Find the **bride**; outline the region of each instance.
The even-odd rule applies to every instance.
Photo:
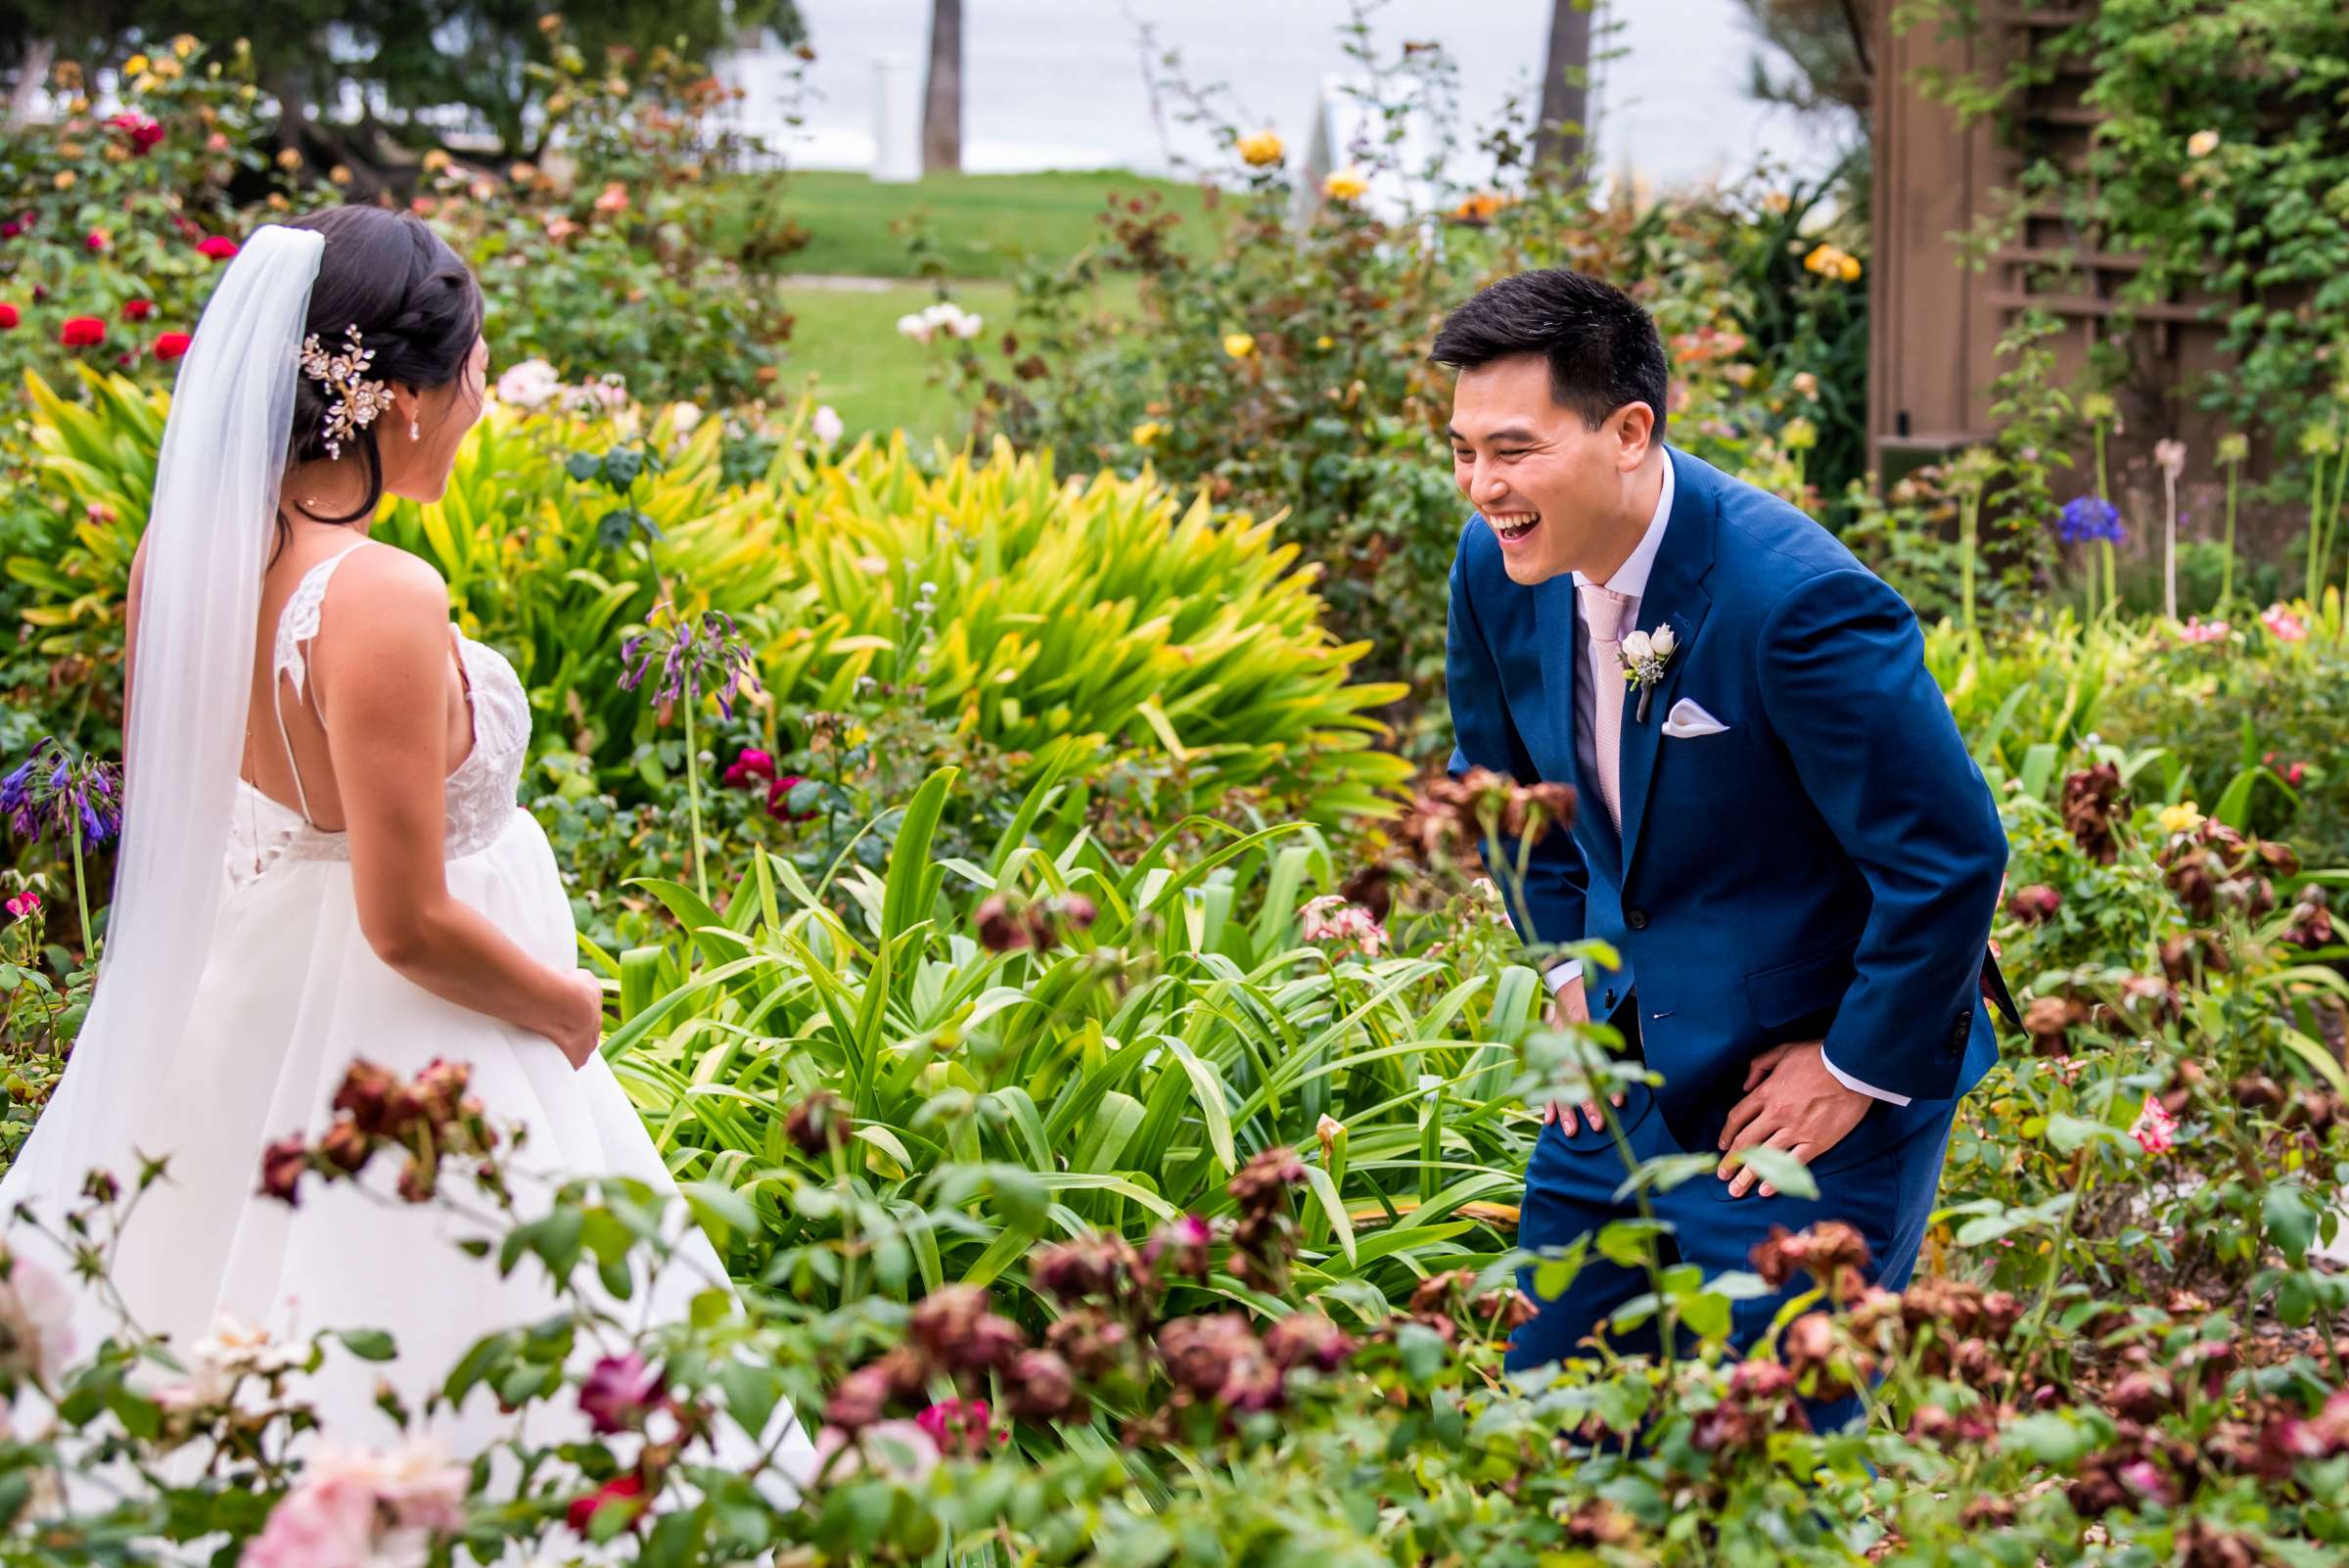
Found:
[[[284,1134],[323,1132],[343,1072],[361,1055],[407,1078],[437,1057],[466,1063],[493,1123],[524,1126],[529,1168],[559,1176],[623,1175],[674,1191],[648,1134],[599,1053],[602,991],[576,963],[573,918],[546,837],[516,798],[530,732],[528,701],[508,662],[451,626],[445,585],[427,562],[366,536],[385,494],[436,501],[484,401],[483,298],[465,264],[417,217],[354,205],[258,231],[222,277],[180,371],[128,601],[127,812],[112,922],[93,1007],[58,1094],[0,1191],[53,1221],[97,1167],[129,1180],[142,1154],[168,1158],[167,1177],[142,1198],[121,1239],[113,1278],[133,1323],[185,1351],[224,1317],[284,1332],[385,1327],[399,1346],[392,1381],[413,1409],[481,1334],[542,1320],[559,1308],[535,1265],[507,1277],[456,1250],[461,1228],[441,1210],[400,1204],[381,1185],[301,1183],[298,1208],[257,1194],[262,1148]],[[374,1397],[379,1368],[346,1359],[305,1391],[342,1441],[391,1438]],[[710,1243],[689,1226],[684,1253],[629,1316],[680,1320],[693,1294],[725,1277]],[[434,1427],[462,1453],[513,1431],[484,1390]],[[88,1296],[75,1304],[81,1348],[117,1329],[114,1313]]]

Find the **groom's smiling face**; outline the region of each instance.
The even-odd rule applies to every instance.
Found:
[[[1647,453],[1651,414],[1643,402],[1616,410],[1594,430],[1580,413],[1555,400],[1548,360],[1539,353],[1505,356],[1457,374],[1451,430],[1456,483],[1498,540],[1508,576],[1520,584],[1533,585],[1577,569],[1603,580],[1628,551],[1624,519],[1629,480]]]

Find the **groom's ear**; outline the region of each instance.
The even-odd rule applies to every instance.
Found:
[[[1613,436],[1617,443],[1617,467],[1627,474],[1638,468],[1645,460],[1653,442],[1655,427],[1655,412],[1646,401],[1633,401],[1615,410],[1609,417],[1605,427]]]

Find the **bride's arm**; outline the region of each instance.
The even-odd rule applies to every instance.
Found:
[[[363,550],[341,568],[311,665],[350,849],[358,920],[371,946],[388,965],[439,997],[550,1038],[578,1066],[594,1052],[602,1021],[600,990],[585,973],[542,965],[447,889],[444,872],[444,780],[447,772],[446,707],[451,659],[446,587],[429,565],[398,550]]]

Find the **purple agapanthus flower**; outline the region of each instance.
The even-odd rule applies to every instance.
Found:
[[[739,636],[735,621],[721,611],[707,611],[697,618],[678,617],[668,605],[657,607],[644,632],[628,637],[622,646],[620,687],[635,691],[657,663],[662,675],[654,697],[664,705],[682,699],[694,701],[706,694],[713,697],[727,719],[734,717],[734,701],[742,689],[759,689],[750,644]]]
[[[2095,541],[2121,542],[2126,536],[2117,508],[2101,496],[2090,494],[2074,498],[2061,508],[2056,525],[2059,539],[2067,545]]]
[[[89,755],[75,760],[53,737],[44,737],[23,763],[0,779],[0,810],[15,836],[33,840],[53,834],[62,839],[77,837],[83,849],[99,848],[113,841],[120,831],[122,811],[119,770],[112,764]]]

